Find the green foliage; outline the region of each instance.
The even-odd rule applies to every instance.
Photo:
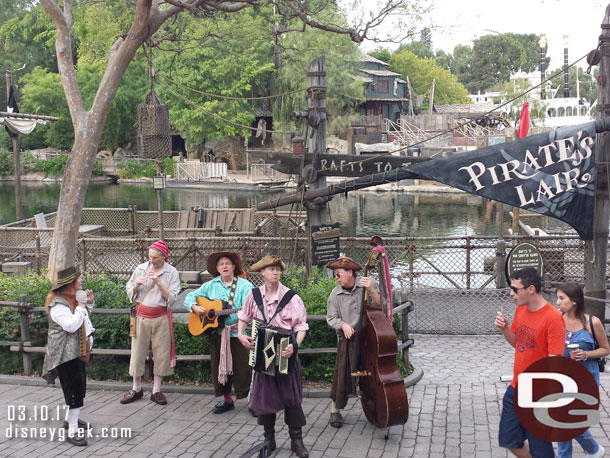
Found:
[[[14,164],[13,155],[9,153],[4,151],[0,151],[0,176],[12,175],[14,170]]]
[[[471,78],[466,84],[469,90],[474,91],[490,89],[494,84],[508,81],[511,75],[520,70],[527,73],[539,68],[540,58],[540,51],[537,34],[520,34],[506,33],[502,34],[485,35],[474,41],[472,51],[472,59],[470,67]],[[548,57],[545,65],[548,65]]]
[[[512,121],[514,127],[518,127],[522,106],[524,101],[528,101],[528,105],[530,112],[530,118],[533,126],[542,125],[546,115],[546,104],[540,99],[529,97],[527,95],[518,98],[510,105],[503,108],[507,113],[507,118]],[[510,100],[523,93],[530,88],[530,82],[526,79],[517,79],[503,84],[501,92],[501,100],[504,101]]]
[[[435,88],[434,103],[440,104],[463,103],[470,103],[468,96],[468,92],[464,86],[458,82],[456,77],[446,70],[437,65],[434,59],[423,58],[419,58],[410,51],[401,51],[403,52],[393,54],[390,63],[390,70],[400,73],[403,79],[409,78],[411,84],[416,93],[421,94],[429,93],[433,80],[435,81]]]
[[[214,19],[209,19],[180,15],[167,33],[178,38],[174,45],[179,52],[156,55],[154,60],[155,68],[162,74],[187,87],[213,94],[238,98],[265,95],[267,83],[273,71],[272,42],[269,38],[271,26],[264,17],[271,10],[266,6],[261,6],[260,10],[249,9]],[[236,124],[250,126],[254,121],[253,102],[244,100],[220,99],[189,91],[161,78],[159,92],[161,97],[171,103],[170,120],[179,130],[186,131],[190,142],[202,142],[207,138],[238,135],[248,136],[253,132]],[[173,95],[170,90],[181,94],[189,103]],[[226,122],[205,112],[206,111],[231,121]]]
[[[590,75],[584,69],[574,66],[569,68],[568,73],[568,84],[571,98],[577,96],[576,86],[577,78],[577,70],[579,85],[580,97],[585,99],[591,103],[598,97],[598,92],[597,77],[599,73],[599,69],[595,67]],[[564,81],[564,73],[559,70],[563,69],[557,69],[550,71],[546,70],[546,77],[557,74],[550,82],[547,88],[546,97],[551,99],[551,91],[557,90],[557,97],[563,97]]]
[[[34,170],[39,171],[45,172],[47,176],[63,176],[64,169],[69,157],[68,154],[62,154],[56,157],[48,159],[36,161],[34,165]]]
[[[317,29],[307,28],[304,33],[296,33],[288,34],[281,39],[282,54],[281,65],[272,83],[272,93],[282,93],[307,88],[306,72],[313,60],[323,54],[326,58],[327,74],[326,82],[327,88],[327,110],[330,120],[327,130],[329,134],[339,135],[345,131],[358,106],[364,99],[364,87],[361,81],[352,77],[358,74],[357,70],[361,57],[361,52],[353,42],[346,35],[334,35]],[[300,91],[275,100],[273,106],[274,125],[276,130],[289,131],[294,129],[294,119],[291,112],[305,110],[307,106],[306,92]],[[341,27],[345,25],[345,20],[338,11],[328,11],[322,22],[332,22]]]
[[[156,163],[152,161],[129,160],[125,160],[118,163],[117,167],[119,170],[119,177],[122,179],[133,179],[143,177],[153,178],[156,174]],[[164,158],[163,161],[161,170],[164,175],[174,175],[174,164],[177,162],[171,158]]]
[[[325,315],[327,297],[336,284],[333,278],[323,276],[323,269],[314,269],[308,281],[303,269],[292,269],[282,274],[282,283],[295,290],[303,299],[309,315]],[[10,277],[0,272],[0,301],[18,301],[20,294],[26,294],[28,302],[42,307],[51,285],[45,274],[38,275],[30,271],[25,277]],[[125,291],[125,281],[113,275],[102,273],[84,275],[83,288],[94,291],[96,308],[127,309],[131,307]],[[128,314],[92,314],[91,318],[95,331],[95,348],[126,349],[130,347]],[[87,371],[90,378],[100,380],[128,380],[129,357],[120,356],[104,356],[94,355]],[[315,355],[301,355],[304,378],[308,380],[331,380],[334,367],[335,354],[319,354]],[[209,354],[209,340],[204,337],[193,337],[188,330],[188,324],[175,321],[174,331],[177,354],[189,355],[196,354]],[[309,320],[310,328],[301,348],[312,348],[335,347],[337,340],[336,333],[325,321]],[[209,362],[181,362],[175,369],[174,379],[179,383],[200,382],[210,382],[211,371]],[[18,341],[20,336],[19,315],[13,308],[0,308],[0,319],[4,323],[0,330],[0,340]],[[43,313],[32,313],[29,317],[33,346],[45,346],[47,338],[47,316]],[[21,357],[0,347],[0,373],[19,373],[21,369]],[[42,368],[43,355],[36,355],[34,369],[39,372]],[[400,333],[400,319],[394,319],[394,329]]]

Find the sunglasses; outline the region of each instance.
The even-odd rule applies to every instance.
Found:
[[[517,294],[519,290],[523,289],[527,289],[529,287],[518,287],[510,286],[510,289],[516,294]]]

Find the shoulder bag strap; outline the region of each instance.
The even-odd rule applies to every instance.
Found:
[[[263,316],[263,319],[266,324],[267,322],[264,312],[264,309],[261,291],[260,292],[260,288],[253,288],[252,291],[253,298],[258,308]]]
[[[276,310],[269,322],[270,323],[275,317],[290,301],[294,296],[297,293],[294,291],[289,289],[284,295],[280,301]]]

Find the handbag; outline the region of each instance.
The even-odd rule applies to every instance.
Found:
[[[605,372],[606,357],[600,357],[602,358],[597,358],[598,367],[600,372]],[[590,317],[591,335],[593,336],[594,340],[594,349],[598,349],[599,345],[595,335],[594,326],[593,327],[592,317]]]

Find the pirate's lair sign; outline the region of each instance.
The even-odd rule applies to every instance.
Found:
[[[586,240],[592,239],[593,226],[596,132],[603,132],[606,122],[610,129],[610,117],[585,124],[563,128],[507,143],[496,145],[446,158],[411,165],[406,169],[423,177],[441,182],[465,191],[518,207],[557,218],[569,224]]]

